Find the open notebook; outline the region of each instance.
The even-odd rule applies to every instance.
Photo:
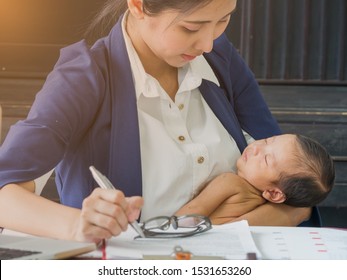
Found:
[[[0,234],[0,260],[20,259],[38,259],[36,260],[64,259],[68,258],[92,251],[96,249],[96,245],[93,243],[86,243],[71,241],[60,240],[37,237],[29,236],[14,236],[10,235]]]

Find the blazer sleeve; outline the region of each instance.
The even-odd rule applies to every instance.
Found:
[[[26,119],[19,122],[12,126],[0,150],[0,186],[10,183],[32,180],[44,174],[56,166],[63,157],[67,146],[77,145],[92,123],[101,101],[104,90],[104,81],[102,71],[85,43],[82,41],[61,50],[60,57],[36,98]]]

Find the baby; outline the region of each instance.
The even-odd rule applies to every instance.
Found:
[[[213,224],[219,224],[230,222],[251,211],[265,202],[282,203],[297,207],[312,207],[325,199],[333,187],[335,178],[334,162],[324,147],[312,139],[301,135],[285,134],[261,140],[256,141],[247,146],[242,155],[237,162],[237,174],[229,173],[224,173],[211,180],[199,194],[175,213],[175,215],[196,214],[209,216]]]

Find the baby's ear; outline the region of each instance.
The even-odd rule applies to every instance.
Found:
[[[278,188],[271,188],[267,190],[265,190],[262,194],[262,196],[267,200],[274,203],[283,203],[286,199],[286,197],[284,193]]]

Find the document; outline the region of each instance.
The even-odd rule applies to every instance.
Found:
[[[181,238],[161,239],[142,239],[133,239],[137,235],[131,227],[125,232],[119,236],[111,238],[107,243],[107,248],[106,252],[109,259],[143,259],[146,255],[169,256],[173,254],[175,246],[180,246],[183,250],[191,252],[193,256],[216,257],[221,257],[227,259],[237,259],[239,260],[246,259],[248,253],[255,253],[257,257],[261,257],[260,251],[256,247],[251,234],[247,221],[242,221],[233,223],[217,226],[206,232],[193,236]],[[101,252],[98,250],[83,257],[101,257]]]
[[[250,227],[254,240],[258,248],[262,253],[263,259],[281,259],[304,260],[347,260],[347,230],[327,228],[299,227]]]

